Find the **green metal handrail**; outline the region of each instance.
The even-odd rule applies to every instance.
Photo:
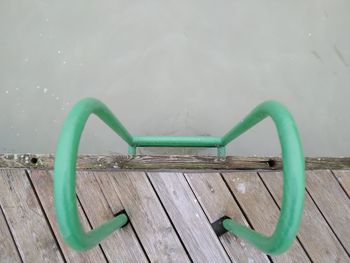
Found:
[[[284,179],[282,204],[279,219],[274,232],[271,236],[266,236],[236,222],[231,219],[224,219],[222,224],[226,230],[246,240],[267,254],[279,254],[284,252],[290,247],[296,236],[300,224],[304,203],[305,178],[304,173],[304,157],[298,131],[292,116],[284,106],[274,101],[267,101],[259,105],[245,118],[222,137],[204,136],[197,136],[193,137],[187,136],[132,136],[121,123],[103,103],[93,98],[86,98],[77,103],[72,109],[64,123],[57,147],[54,169],[54,201],[57,219],[61,233],[66,243],[76,250],[86,250],[92,248],[115,230],[120,228],[128,223],[128,217],[125,212],[120,213],[112,219],[97,228],[85,233],[80,223],[77,208],[75,185],[76,177],[76,162],[81,135],[89,116],[94,113],[101,119],[129,145],[129,154],[136,154],[136,147],[217,147],[219,156],[225,156],[226,145],[256,124],[267,117],[271,117],[276,126],[282,150],[283,166],[283,175]]]

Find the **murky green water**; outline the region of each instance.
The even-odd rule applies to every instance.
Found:
[[[89,96],[96,97],[105,102],[134,135],[222,135],[255,106],[266,99],[277,99],[289,107],[298,122],[307,155],[350,155],[350,105],[350,32],[350,2],[340,1],[306,3],[302,1],[285,2],[267,1],[203,1],[199,3],[184,1],[153,1],[141,2],[119,1],[61,1],[53,3],[49,1],[16,1],[2,0],[0,4],[0,138],[0,152],[23,152],[52,153],[64,118],[74,103],[81,98]],[[260,155],[278,155],[280,151],[277,138],[271,121],[266,121],[233,143],[229,149],[229,154]],[[88,153],[117,152],[126,154],[127,146],[100,122],[93,118],[88,123],[81,145],[81,152]],[[143,153],[161,153],[163,149],[141,149]],[[197,153],[196,149],[187,150],[177,149],[177,153]]]

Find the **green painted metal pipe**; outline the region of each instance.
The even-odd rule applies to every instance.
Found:
[[[128,218],[125,213],[114,218],[97,228],[87,233],[85,233],[80,223],[77,209],[75,185],[76,169],[76,162],[79,144],[82,132],[88,118],[91,114],[95,114],[100,118],[120,136],[128,143],[132,143],[132,137],[129,133],[114,116],[105,105],[97,100],[88,98],[80,101],[73,108],[65,121],[62,129],[57,147],[54,168],[54,202],[57,220],[62,235],[67,244],[77,250],[86,250],[95,246],[108,235],[128,222]]]
[[[304,203],[305,182],[304,171],[304,156],[298,131],[292,116],[286,108],[278,102],[272,101],[268,101],[258,106],[244,119],[236,126],[223,136],[222,140],[225,145],[233,140],[259,122],[270,115],[276,126],[282,150],[283,170],[283,179],[284,177],[282,203],[281,210],[278,222],[274,232],[270,237],[261,234],[244,226],[238,224],[230,219],[224,220],[223,225],[227,230],[248,241],[263,251],[269,254],[279,254],[285,252],[291,245],[295,238],[300,225]]]
[[[218,147],[221,143],[221,137],[205,136],[133,136],[133,145],[140,147]]]
[[[237,223],[231,219],[225,219],[222,224],[228,231],[248,241],[266,253],[271,254],[278,254],[287,250],[294,240],[300,224],[303,209],[305,180],[304,175],[304,157],[298,132],[294,120],[286,108],[278,102],[270,101],[262,103],[252,111],[249,115],[222,137],[202,136],[193,137],[187,136],[183,137],[175,136],[132,136],[104,104],[95,99],[87,98],[77,103],[70,112],[64,124],[57,147],[54,171],[54,201],[57,219],[63,239],[73,248],[79,250],[86,250],[96,245],[108,235],[128,222],[128,218],[125,212],[121,214],[86,234],[80,224],[77,210],[75,186],[76,162],[80,138],[87,119],[93,113],[100,118],[121,137],[129,144],[129,154],[136,155],[136,147],[217,147],[219,156],[225,156],[226,145],[266,117],[271,117],[276,125],[282,149],[284,185],[281,211],[278,223],[272,236],[266,236]]]

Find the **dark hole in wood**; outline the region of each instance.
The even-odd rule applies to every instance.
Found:
[[[127,214],[125,209],[122,210],[114,214],[113,216],[116,217],[121,214],[125,214],[128,218],[127,223],[126,221],[125,226],[124,224],[121,228],[125,227],[130,221],[129,216]]]
[[[227,216],[223,216],[223,217],[212,223],[211,225],[213,229],[217,236],[220,236],[227,232],[228,231],[224,228],[223,223],[223,221],[226,219],[231,219]]]
[[[269,159],[267,162],[268,166],[272,168],[276,166],[276,161],[272,159]]]
[[[32,158],[31,159],[31,163],[33,164],[37,164],[38,160],[38,158],[34,157]]]

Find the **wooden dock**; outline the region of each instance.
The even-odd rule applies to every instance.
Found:
[[[83,253],[75,252],[64,243],[57,228],[53,206],[52,169],[16,168],[0,168],[0,262],[250,262],[350,262],[350,170],[310,170],[306,171],[307,185],[305,196],[305,209],[299,234],[292,247],[287,253],[277,256],[267,256],[234,235],[226,233],[217,238],[210,224],[225,215],[232,217],[239,222],[267,234],[272,233],[279,214],[283,181],[280,171],[255,170],[243,171],[155,171],[137,171],[114,169],[99,169],[79,170],[77,174],[77,196],[81,221],[87,231],[112,217],[116,212],[125,209],[130,219],[130,224],[114,233],[93,249]]]

